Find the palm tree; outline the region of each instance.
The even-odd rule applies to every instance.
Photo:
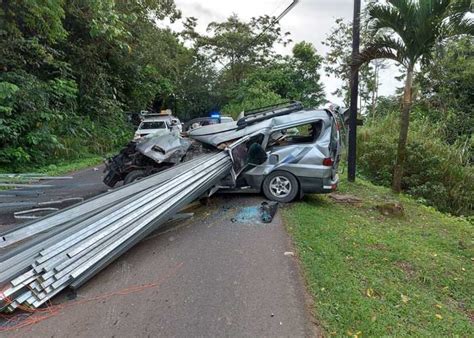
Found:
[[[406,147],[409,123],[409,116],[412,104],[412,86],[415,69],[418,62],[424,62],[428,61],[436,44],[451,36],[462,34],[474,34],[474,23],[471,17],[467,18],[466,14],[471,10],[471,0],[387,0],[382,2],[372,2],[368,7],[368,23],[373,37],[372,41],[359,55],[356,64],[360,65],[373,59],[391,59],[401,64],[406,71],[402,108],[400,118],[400,129],[396,161],[393,174],[392,189],[396,192],[401,192],[401,181],[403,173],[403,167],[406,156]]]

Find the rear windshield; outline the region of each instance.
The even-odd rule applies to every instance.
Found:
[[[166,127],[166,126],[165,122],[161,121],[155,121],[151,122],[142,122],[139,129],[165,129]]]

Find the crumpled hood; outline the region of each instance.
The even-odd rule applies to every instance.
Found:
[[[180,158],[185,155],[187,150],[191,144],[190,140],[182,138],[176,133],[170,133],[149,138],[144,138],[136,145],[136,149],[141,153],[159,163],[164,162],[169,162],[178,163]],[[152,148],[156,146],[159,147],[159,150]]]

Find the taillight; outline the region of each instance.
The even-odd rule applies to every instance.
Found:
[[[322,162],[323,165],[328,166],[332,166],[334,162],[332,158],[324,158]]]

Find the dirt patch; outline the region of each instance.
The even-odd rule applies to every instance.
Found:
[[[392,202],[390,203],[386,203],[378,205],[375,207],[382,215],[387,216],[391,216],[400,217],[404,216],[404,208],[402,204],[400,203],[396,203]]]
[[[468,310],[467,312],[466,310],[466,315],[467,315],[471,322],[472,323],[474,323],[474,310]]]
[[[394,264],[398,267],[398,268],[404,272],[407,277],[412,278],[416,276],[416,270],[412,264],[408,262],[404,261],[399,261]]]
[[[389,247],[385,244],[381,243],[373,243],[375,244],[370,244],[369,247],[373,249],[375,249],[381,251],[389,251]]]
[[[329,194],[329,197],[333,200],[338,203],[351,204],[357,204],[362,202],[362,199],[359,198],[352,195],[350,195],[331,193],[333,194]]]

